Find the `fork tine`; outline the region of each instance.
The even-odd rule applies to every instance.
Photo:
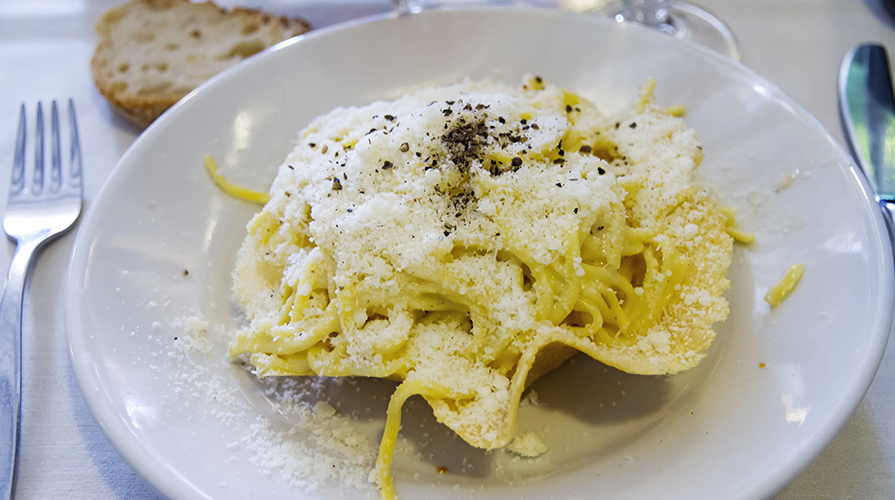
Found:
[[[49,188],[53,192],[58,191],[61,186],[62,167],[61,160],[61,153],[60,134],[58,110],[57,106],[57,102],[54,98],[51,105],[51,136],[50,140],[51,146],[51,172]]]
[[[75,107],[71,97],[68,102],[71,134],[70,177],[71,186],[76,186],[83,190],[82,186],[81,171],[81,153]]]
[[[35,150],[35,163],[33,172],[31,193],[35,194],[40,194],[43,186],[44,160],[44,127],[42,107],[42,103],[38,102],[37,110],[36,125]]]
[[[24,182],[25,148],[26,138],[26,117],[25,104],[22,103],[20,110],[19,124],[17,134],[14,158],[14,162],[11,177],[10,193],[17,193],[22,190]]]

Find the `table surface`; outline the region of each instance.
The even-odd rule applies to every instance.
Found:
[[[157,499],[162,498],[117,455],[85,405],[71,369],[62,313],[65,277],[74,238],[74,230],[43,251],[26,292],[24,316],[21,452],[16,499]],[[97,40],[93,25],[99,15],[119,0],[3,0],[0,4],[0,188],[0,207],[4,207],[20,102],[33,106],[38,99],[73,97],[77,102],[85,168],[85,194],[87,211],[114,165],[140,132],[116,117],[95,89],[89,71],[89,61]],[[743,63],[773,82],[813,114],[842,142],[836,102],[836,77],[841,59],[857,42],[876,41],[895,48],[895,23],[878,0],[700,0],[696,2],[727,22],[739,40]],[[834,442],[806,471],[774,498],[778,500],[814,499],[895,499],[895,347],[889,347],[867,396]],[[304,16],[317,28],[351,18],[387,11],[390,3],[383,0],[247,0],[219,4],[261,7],[272,12]],[[537,0],[528,3],[572,9],[591,7],[600,0]],[[0,254],[0,267],[7,268],[15,247],[10,243]]]

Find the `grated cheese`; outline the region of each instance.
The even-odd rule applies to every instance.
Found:
[[[174,408],[187,407],[201,400],[209,410],[199,413],[208,423],[237,431],[242,437],[226,444],[226,448],[235,454],[245,450],[249,455],[249,463],[259,471],[280,477],[289,487],[305,491],[316,491],[331,483],[342,484],[370,495],[372,491],[369,480],[375,454],[368,438],[326,401],[318,399],[324,394],[322,386],[311,381],[302,382],[296,379],[269,379],[264,393],[291,424],[289,428],[277,430],[270,419],[260,415],[246,428],[239,423],[251,408],[240,391],[221,375],[214,374],[205,366],[209,361],[219,359],[220,353],[215,353],[214,344],[207,336],[212,329],[207,320],[199,314],[187,314],[168,322],[170,345],[157,340],[162,350],[168,349],[164,370],[169,375],[170,396],[165,400]],[[214,329],[217,335],[225,336],[221,329]]]
[[[517,434],[507,447],[512,452],[523,457],[530,458],[536,457],[541,455],[547,451],[547,446],[540,437],[535,433],[531,431]]]

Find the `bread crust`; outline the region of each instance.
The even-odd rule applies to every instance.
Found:
[[[196,51],[205,50],[204,58],[220,46],[229,43],[234,47],[230,53],[207,59],[209,68],[196,65],[210,76],[273,44],[307,32],[312,28],[308,22],[300,18],[276,16],[255,9],[236,8],[228,11],[209,1],[204,3],[192,3],[188,0],[132,0],[107,11],[97,20],[96,30],[100,38],[91,60],[91,73],[98,90],[109,102],[116,113],[139,127],[146,127],[207,78],[190,77],[188,84],[172,85],[164,80],[150,81],[148,85],[136,86],[124,81],[119,73],[126,73],[128,69],[119,70],[129,63],[119,63],[118,71],[112,66],[114,60],[128,57],[131,50],[138,59],[135,49],[145,49],[151,43],[163,43],[148,31],[153,40],[142,46],[134,42],[134,37],[146,36],[147,32],[115,33],[117,25],[122,22],[138,22],[148,26],[174,9],[180,10],[178,18],[188,17],[193,23],[179,35]],[[225,34],[230,40],[223,40],[220,36],[207,42],[209,46],[206,50],[200,44],[206,41],[198,35],[204,24],[211,30],[224,19],[240,29],[239,33]],[[171,72],[163,76],[178,78],[177,68],[173,63]],[[167,61],[153,62],[153,66],[163,65],[167,70]],[[238,46],[249,38],[250,48]],[[158,86],[162,91],[152,90]]]

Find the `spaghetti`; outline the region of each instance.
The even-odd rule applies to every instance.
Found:
[[[315,120],[301,132],[297,146],[281,166],[265,208],[252,219],[238,259],[234,288],[250,322],[230,344],[231,357],[248,353],[258,376],[304,375],[381,377],[401,382],[391,401],[377,466],[381,495],[395,497],[389,470],[404,400],[417,393],[428,401],[438,418],[472,445],[493,450],[511,441],[522,390],[578,351],[630,373],[670,374],[695,366],[714,337],[711,324],[726,318],[726,272],[731,257],[730,215],[692,181],[703,152],[692,130],[652,102],[653,81],[643,89],[634,114],[624,120],[612,121],[584,99],[532,77],[519,89],[492,82],[470,82],[423,90],[395,101],[339,109]]]

